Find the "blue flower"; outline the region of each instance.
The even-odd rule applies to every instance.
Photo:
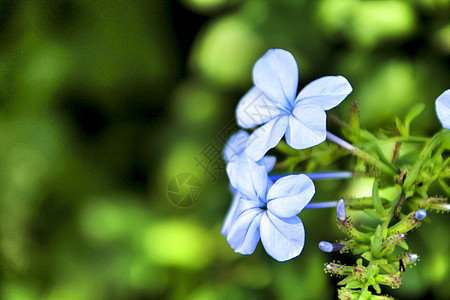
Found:
[[[235,159],[239,159],[242,156],[246,156],[245,147],[247,144],[249,138],[249,134],[242,130],[241,130],[236,133],[230,137],[225,146],[223,153],[224,158],[227,163]],[[270,172],[273,168],[276,162],[276,157],[272,156],[267,156],[263,158],[265,167],[266,165],[267,172]]]
[[[225,160],[228,164],[228,169],[230,173],[235,174],[243,173],[244,174],[249,174],[249,168],[259,168],[261,175],[266,174],[272,170],[276,162],[276,158],[272,156],[263,157],[257,164],[245,154],[245,146],[250,135],[246,132],[242,130],[230,137],[224,149],[223,155]],[[241,195],[237,190],[232,187],[233,199],[229,210],[225,218],[221,231],[224,236],[227,236],[231,225],[242,211],[239,210],[238,203]],[[232,160],[236,163],[229,164]],[[252,179],[244,179],[248,181]],[[233,180],[232,185],[233,187]]]
[[[326,111],[340,104],[353,89],[347,80],[341,76],[327,76],[316,80],[307,85],[296,97],[298,80],[298,68],[294,56],[287,51],[280,49],[271,49],[255,63],[253,70],[253,79],[255,86],[241,99],[236,111],[238,124],[243,128],[247,129],[264,124],[251,134],[246,146],[246,153],[254,160],[260,160],[268,150],[276,146],[284,135],[288,144],[295,149],[305,149],[321,143],[326,139]]]
[[[260,161],[256,162],[248,158],[246,166],[236,166],[242,162],[234,159],[227,166],[227,172],[231,182],[236,191],[234,204],[236,206],[234,211],[239,213],[234,217],[228,220],[227,233],[227,241],[236,252],[247,255],[253,253],[260,239],[267,253],[278,261],[286,261],[299,255],[303,249],[305,236],[303,224],[297,215],[308,204],[315,193],[313,181],[303,174],[286,176],[273,183],[268,177],[265,166]]]
[[[450,89],[448,89],[436,99],[435,106],[437,115],[441,123],[444,128],[450,130]]]

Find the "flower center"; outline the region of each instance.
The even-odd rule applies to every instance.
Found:
[[[267,211],[267,206],[265,205],[259,208],[262,209],[260,210]]]

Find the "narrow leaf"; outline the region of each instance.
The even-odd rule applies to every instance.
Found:
[[[410,126],[411,122],[424,110],[425,106],[423,103],[421,103],[416,105],[410,110],[405,118],[405,128],[409,135]]]
[[[364,212],[369,215],[379,220],[383,219],[382,218],[382,215],[377,211],[373,209],[364,209]]]
[[[405,127],[402,123],[400,119],[397,117],[396,116],[395,123],[397,127],[397,128],[401,134],[401,135],[406,137],[408,135],[407,131]]]
[[[384,208],[381,201],[379,194],[378,181],[376,180],[374,180],[372,192],[372,198],[374,207],[379,214],[383,214],[384,212]]]

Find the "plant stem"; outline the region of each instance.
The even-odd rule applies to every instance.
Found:
[[[347,142],[332,134],[328,132],[327,133],[327,139],[346,149],[354,155],[362,159],[373,166],[378,168],[382,171],[392,176],[396,176],[397,174],[392,167],[391,167],[387,165],[381,161],[373,157],[367,153],[355,147]]]
[[[370,207],[373,207],[373,202],[371,197],[361,197],[363,198],[358,198],[346,200],[344,200],[345,204],[345,206],[351,209],[362,209]],[[325,202],[311,203],[307,204],[304,209],[330,208],[338,206],[337,205],[338,201],[327,201],[329,202]],[[388,200],[383,200],[384,204],[387,204]]]

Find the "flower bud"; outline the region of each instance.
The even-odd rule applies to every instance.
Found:
[[[406,234],[402,233],[397,233],[399,234],[394,234],[387,238],[383,246],[382,251],[382,252],[384,255],[392,253],[395,249],[395,245],[396,246],[400,243],[405,240]]]
[[[353,269],[355,269],[351,266],[342,265],[337,263],[332,262],[325,265],[325,271],[334,275],[350,275],[353,273]]]
[[[447,203],[447,199],[445,198],[429,198],[426,200],[421,202],[419,206],[421,208],[428,210],[433,210],[439,212],[449,212],[450,210],[450,204]]]
[[[403,261],[407,264],[411,264],[416,262],[419,258],[419,256],[417,254],[413,253],[409,253],[405,256],[407,257],[404,257]]]
[[[337,243],[338,244],[333,244],[325,241],[321,241],[319,244],[319,249],[324,252],[330,253],[331,252],[338,251],[342,250],[345,246],[345,245]]]
[[[346,214],[345,203],[343,199],[340,199],[337,205],[337,216],[340,222],[343,223],[344,223],[347,217]]]
[[[427,213],[424,209],[420,209],[416,212],[415,217],[415,218],[417,221],[421,221],[426,218],[427,214]]]
[[[418,257],[418,255],[416,254],[410,254],[409,257],[411,262],[413,262],[417,261]]]
[[[395,289],[400,287],[402,283],[402,276],[396,274],[394,275],[378,275],[374,278],[377,282],[377,283],[390,286],[390,287]]]
[[[396,224],[390,228],[388,233],[389,235],[396,234],[405,233],[418,227],[421,225],[421,221],[427,216],[427,212],[423,209],[419,209],[419,210],[415,212],[411,212],[411,213]]]

